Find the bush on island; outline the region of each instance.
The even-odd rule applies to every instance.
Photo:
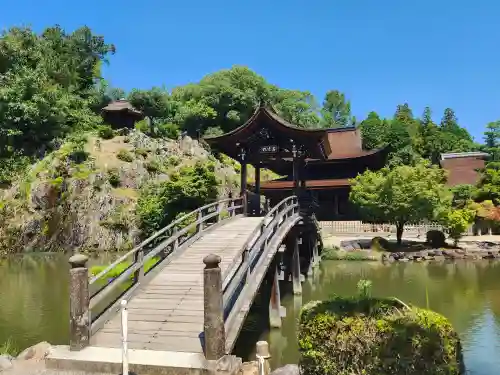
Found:
[[[310,375],[427,375],[461,375],[465,373],[460,344],[458,336],[446,318],[432,311],[408,306],[395,298],[373,298],[366,295],[348,298],[335,296],[329,301],[309,303],[302,309],[299,324],[299,349],[301,353],[300,366],[303,374]]]
[[[445,246],[446,244],[446,239],[445,235],[442,231],[436,230],[429,230],[426,234],[426,240],[428,244],[435,248],[440,248]]]
[[[390,245],[388,240],[384,238],[380,237],[375,237],[371,240],[370,247],[371,249],[378,252],[382,252],[389,251],[389,249]]]

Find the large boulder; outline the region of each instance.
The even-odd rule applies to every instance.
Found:
[[[458,336],[446,318],[434,312],[406,305],[395,299],[380,299],[365,297],[348,298],[334,297],[331,301],[311,303],[305,306],[301,313],[299,325],[299,349],[301,353],[300,367],[303,373],[309,375],[380,375],[384,374],[399,375],[463,375],[464,371],[460,342]]]
[[[38,361],[42,360],[49,354],[51,349],[51,345],[47,342],[41,342],[26,349],[19,354],[16,359],[19,360],[33,360]]]
[[[13,365],[12,364],[13,357],[9,355],[5,354],[4,355],[0,355],[0,372],[10,369]]]

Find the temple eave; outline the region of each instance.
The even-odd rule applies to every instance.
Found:
[[[308,189],[320,189],[341,188],[345,188],[351,185],[349,179],[324,179],[322,180],[306,180],[306,185]],[[293,189],[293,181],[283,180],[270,180],[272,181],[261,182],[260,189],[264,191],[267,190],[289,190]]]

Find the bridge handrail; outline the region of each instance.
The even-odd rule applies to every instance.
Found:
[[[190,212],[175,220],[160,230],[156,232],[131,250],[116,260],[107,267],[100,272],[90,280],[89,284],[91,285],[111,271],[113,269],[132,255],[143,248],[161,235],[174,227],[193,215],[193,214],[198,213],[216,205],[227,202],[241,200],[241,196],[236,198],[228,198],[224,199],[208,204]],[[238,209],[243,206],[240,205],[236,206],[232,206],[229,208]],[[186,226],[191,226],[197,223],[193,222]],[[171,234],[174,235],[175,233]]]
[[[262,221],[262,225],[258,226],[249,236],[242,248],[240,255],[242,255],[249,250],[249,247],[254,245],[253,241],[254,241],[256,236],[262,234],[264,228],[270,225],[272,220],[268,221],[269,218],[274,217],[275,212],[279,209],[285,204],[297,203],[297,196],[289,196],[281,201],[276,205],[263,217]],[[231,266],[227,268],[225,273],[222,275],[223,285],[223,291],[229,281],[229,277],[232,271],[239,260],[237,257]]]
[[[238,289],[251,272],[256,259],[261,251],[262,247],[282,224],[286,222],[285,218],[291,213],[297,212],[299,208],[298,199],[295,195],[284,199],[275,206],[263,219],[262,225],[255,229],[242,250],[242,257],[239,261],[239,266],[235,263],[227,270],[235,270],[232,272],[226,272],[223,276],[223,308],[225,312],[226,320],[227,325],[231,325],[233,318],[231,303],[235,304],[239,297]],[[253,240],[258,236],[257,240]],[[227,310],[231,307],[231,311]]]
[[[108,299],[115,288],[128,280],[131,275],[137,275],[132,286],[124,293],[131,293],[132,289],[137,287],[141,279],[144,275],[146,262],[156,256],[173,243],[173,248],[170,254],[174,252],[192,238],[203,231],[204,227],[204,223],[213,218],[218,222],[222,220],[221,214],[226,211],[230,217],[234,217],[237,210],[243,208],[242,197],[236,197],[219,200],[196,209],[174,221],[142,242],[137,246],[116,260],[95,276],[90,279],[89,286],[101,279],[111,271],[130,257],[134,256],[134,260],[132,264],[124,270],[110,282],[90,296],[90,309]],[[93,332],[94,330],[94,323],[98,325],[96,320],[102,321],[101,315],[107,315],[108,310],[114,308],[119,299],[113,299],[103,311],[91,322]],[[165,238],[148,253],[144,255],[146,246],[167,232],[169,236]],[[191,238],[183,239],[181,244],[179,244],[179,239],[190,231],[194,227],[198,227],[197,232]],[[197,219],[190,223],[183,225],[185,220],[197,214]],[[217,208],[212,212],[206,212],[214,207]],[[123,295],[119,298],[126,298]],[[173,232],[168,233],[169,229]]]

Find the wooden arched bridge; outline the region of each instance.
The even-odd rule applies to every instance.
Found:
[[[270,289],[269,314],[270,326],[281,327],[281,312],[278,274],[284,272],[283,279],[292,281],[294,294],[301,294],[301,274],[310,271],[318,264],[321,247],[319,228],[310,208],[310,203],[301,201],[295,196],[289,196],[272,208],[259,210],[260,216],[249,216],[246,198],[224,199],[202,207],[176,220],[118,259],[97,275],[90,278],[85,255],[75,255],[70,260],[70,341],[68,346],[57,347],[47,359],[47,367],[89,371],[89,366],[100,372],[112,372],[117,370],[122,345],[120,312],[120,300],[128,300],[128,346],[131,351],[131,364],[138,366],[157,366],[180,368],[206,368],[206,363],[226,357],[231,353],[245,319],[262,284]],[[284,247],[283,257],[276,255]]]

